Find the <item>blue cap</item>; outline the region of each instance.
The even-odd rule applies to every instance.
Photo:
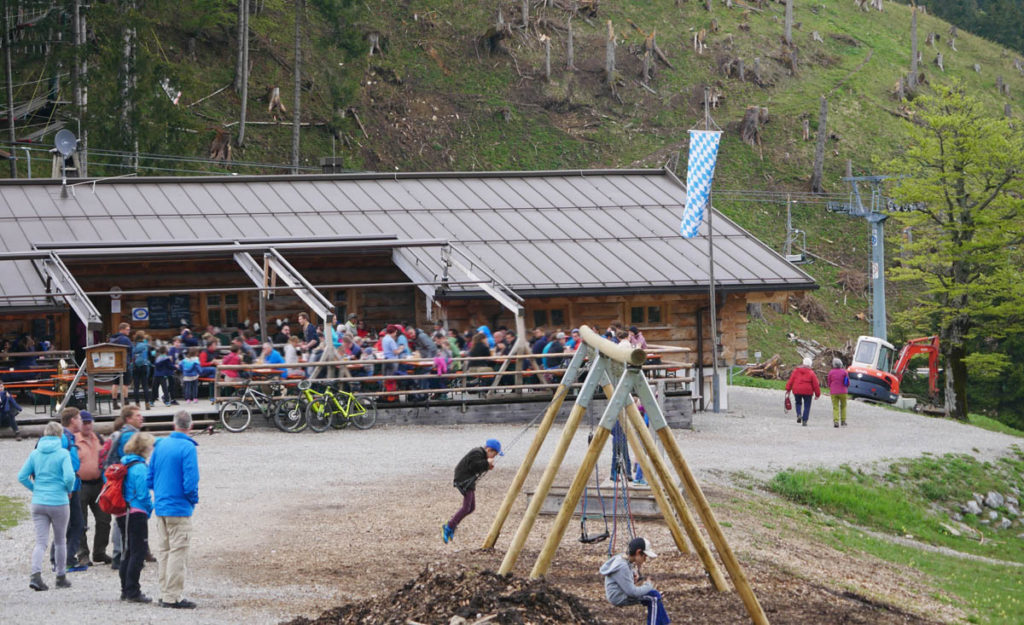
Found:
[[[79,412],[82,422],[93,422],[94,418],[91,413],[85,410]]]
[[[504,456],[501,445],[500,441],[493,439],[488,439],[485,443],[485,447],[491,448],[497,452],[499,456]]]

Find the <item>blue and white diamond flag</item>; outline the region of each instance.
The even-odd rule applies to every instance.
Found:
[[[721,132],[712,131],[689,130],[689,154],[688,159],[686,203],[681,223],[680,234],[687,239],[696,236],[703,220],[705,207],[709,201],[711,185],[713,178]]]

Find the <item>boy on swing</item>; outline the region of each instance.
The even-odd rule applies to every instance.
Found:
[[[637,584],[645,579],[641,575],[641,566],[649,560],[657,557],[650,544],[645,538],[637,537],[629,542],[626,553],[614,556],[601,565],[600,572],[604,577],[606,597],[615,606],[643,604],[647,610],[646,625],[667,625],[671,622],[665,610],[660,592],[656,591],[650,581],[646,581],[641,585]]]
[[[442,537],[445,544],[452,540],[458,524],[467,516],[475,510],[475,486],[478,479],[488,471],[494,468],[494,457],[503,455],[500,442],[496,439],[488,439],[483,447],[477,447],[469,451],[460,461],[455,468],[453,484],[463,496],[463,502],[461,507],[455,514],[442,528]]]

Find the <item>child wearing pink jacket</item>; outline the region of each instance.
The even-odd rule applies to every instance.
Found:
[[[847,406],[849,383],[849,378],[847,372],[842,362],[839,358],[834,358],[832,363],[833,367],[828,374],[826,380],[828,385],[832,403],[834,428],[847,425]]]

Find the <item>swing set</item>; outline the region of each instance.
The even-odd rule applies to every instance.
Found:
[[[586,373],[555,449],[501,564],[499,575],[511,573],[518,559],[588,406],[599,386],[608,401],[596,429],[588,439],[588,448],[530,574],[534,580],[546,574],[588,483],[590,474],[596,471],[597,460],[616,423],[622,426],[630,449],[639,462],[657,505],[679,551],[690,554],[687,538],[699,557],[715,589],[725,592],[729,587],[683,496],[683,490],[692,502],[753,623],[767,625],[768,620],[681,451],[653,395],[642,370],[646,357],[644,350],[608,341],[585,325],[580,330],[583,342],[568,366],[538,428],[536,435],[505,496],[482,547],[492,549],[572,385]],[[581,542],[596,543],[614,537],[616,525],[609,532],[604,500],[597,485],[606,531],[593,535],[587,533],[585,508],[581,525]],[[668,461],[657,451],[655,440],[631,398],[635,393],[647,410],[650,424],[664,447]],[[633,534],[627,487],[623,483],[623,499],[627,514],[627,530]],[[670,462],[683,483],[679,489],[669,468]],[[619,466],[618,477],[625,481],[626,472]]]

